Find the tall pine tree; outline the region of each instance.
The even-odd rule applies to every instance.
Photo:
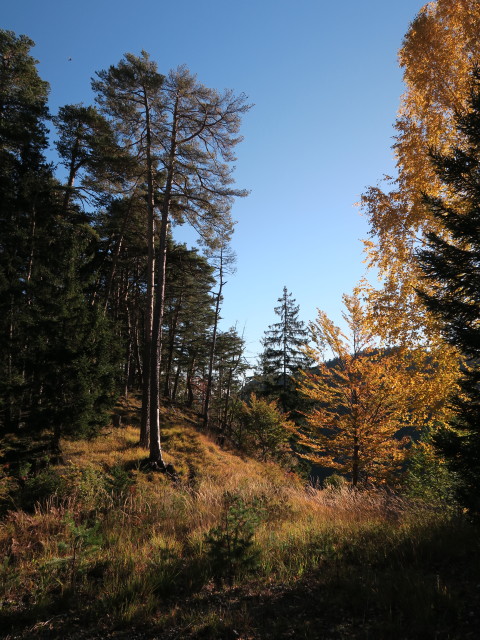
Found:
[[[227,236],[234,230],[230,212],[234,196],[246,196],[245,191],[232,188],[233,149],[241,139],[238,134],[242,114],[249,108],[243,95],[235,96],[230,90],[220,93],[201,84],[184,66],[163,77],[159,74],[155,63],[149,60],[148,54],[143,51],[140,58],[127,53],[117,66],[98,73],[98,80],[92,82],[100,107],[122,133],[126,143],[142,160],[139,171],[147,186],[148,291],[145,319],[145,347],[143,369],[144,390],[142,405],[142,444],[149,442],[151,465],[165,470],[161,449],[159,399],[161,393],[160,376],[165,305],[166,263],[168,231],[171,222],[187,222],[196,228],[206,244],[214,244],[218,236]],[[158,214],[158,243],[154,248],[154,218]]]
[[[443,229],[442,233],[428,233],[426,247],[418,251],[419,263],[424,273],[425,287],[420,293],[428,309],[440,322],[442,332],[446,341],[458,349],[467,361],[461,382],[462,391],[456,398],[459,420],[449,431],[441,433],[437,440],[455,470],[459,471],[464,480],[464,501],[475,511],[480,512],[480,500],[478,496],[478,484],[480,480],[480,243],[480,72],[477,68],[473,75],[473,83],[469,110],[457,116],[457,132],[466,141],[462,148],[455,148],[449,155],[435,153],[431,155],[436,173],[444,188],[442,197],[425,197],[426,204]]]
[[[57,452],[61,435],[91,435],[104,420],[114,394],[115,367],[114,350],[109,343],[110,329],[107,322],[87,301],[88,288],[92,274],[91,265],[96,249],[96,236],[91,227],[89,217],[76,206],[64,207],[61,185],[53,178],[51,166],[45,160],[48,85],[38,77],[35,60],[29,52],[34,43],[24,36],[18,36],[8,31],[0,31],[0,234],[0,427],[3,432],[23,436],[30,442],[36,436],[47,435]]]

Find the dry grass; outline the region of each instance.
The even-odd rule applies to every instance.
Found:
[[[174,464],[181,477],[175,484],[161,474],[143,471],[141,464],[147,453],[137,447],[138,429],[135,425],[135,407],[129,406],[124,428],[107,430],[97,441],[64,442],[65,465],[55,468],[56,490],[44,496],[31,511],[11,510],[0,524],[0,558],[1,620],[4,625],[27,624],[64,610],[80,612],[83,618],[107,616],[111,620],[152,622],[161,628],[183,629],[178,637],[196,637],[192,630],[206,638],[223,637],[226,621],[251,631],[256,625],[263,637],[273,637],[261,621],[267,614],[240,607],[235,615],[228,606],[211,599],[214,577],[206,546],[206,534],[225,520],[225,494],[236,495],[260,518],[253,543],[259,557],[254,574],[239,572],[237,586],[272,598],[278,586],[282,594],[304,587],[315,592],[320,584],[331,596],[328,616],[341,615],[346,606],[352,621],[380,617],[382,633],[386,633],[393,600],[403,600],[402,617],[410,606],[426,636],[440,619],[446,630],[463,606],[456,603],[455,590],[442,573],[446,557],[463,564],[466,552],[472,554],[471,529],[454,524],[432,509],[419,508],[386,491],[355,492],[348,489],[320,491],[306,486],[299,477],[272,463],[261,463],[221,449],[179,412],[165,413],[163,437],[166,461]],[[292,623],[279,606],[273,628],[279,637]],[[404,635],[393,626],[387,633],[393,637],[417,637]],[[395,573],[398,585],[396,592],[388,587]],[[218,612],[224,606],[230,609],[220,618]],[[437,615],[440,606],[448,617]]]

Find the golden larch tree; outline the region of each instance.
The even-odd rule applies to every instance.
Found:
[[[425,4],[411,24],[399,53],[399,61],[404,73],[405,92],[402,99],[395,127],[397,132],[394,147],[396,157],[397,175],[394,179],[387,179],[387,188],[370,187],[362,197],[362,208],[369,221],[372,236],[366,243],[369,264],[377,268],[382,282],[382,288],[378,290],[363,283],[370,302],[371,318],[378,330],[392,342],[409,340],[412,345],[436,334],[433,318],[425,314],[416,294],[420,272],[414,254],[427,232],[441,233],[440,225],[424,202],[424,195],[453,197],[440,182],[433,168],[430,156],[431,149],[446,154],[454,145],[461,148],[464,142],[462,135],[454,125],[455,114],[463,112],[467,107],[470,94],[470,77],[472,66],[480,61],[480,3],[476,0],[438,0]]]
[[[446,417],[448,410],[446,403],[447,389],[455,382],[456,366],[449,357],[440,368],[437,359],[421,349],[381,348],[372,332],[370,323],[358,297],[344,295],[345,311],[344,318],[349,330],[347,335],[320,310],[316,322],[310,324],[312,344],[305,350],[314,365],[311,370],[302,372],[300,391],[313,402],[313,408],[306,416],[310,431],[301,436],[300,445],[306,448],[305,458],[350,476],[353,486],[357,486],[360,481],[383,482],[399,470],[407,455],[409,438],[399,438],[399,430],[406,426],[418,430]],[[327,363],[324,358],[330,351],[334,359]]]

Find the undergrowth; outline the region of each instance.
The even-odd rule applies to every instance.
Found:
[[[96,441],[64,442],[64,463],[23,479],[23,486],[8,487],[11,503],[0,524],[0,627],[15,637],[41,637],[38,624],[53,615],[76,616],[82,626],[104,618],[116,624],[152,624],[157,630],[176,629],[180,638],[227,638],[232,629],[246,638],[287,637],[291,629],[301,638],[417,638],[468,638],[469,625],[475,625],[479,594],[470,594],[470,586],[478,584],[478,539],[475,527],[449,511],[414,502],[382,490],[354,491],[342,485],[319,490],[307,486],[295,475],[272,463],[259,463],[219,449],[211,440],[183,422],[178,414],[164,430],[168,462],[173,461],[181,476],[176,484],[161,474],[144,471],[141,462],[146,453],[137,447],[138,432],[134,427],[112,430]]]

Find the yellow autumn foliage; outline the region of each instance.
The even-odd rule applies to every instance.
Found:
[[[348,328],[347,335],[320,310],[315,323],[309,324],[313,345],[306,348],[306,352],[312,361],[312,370],[303,371],[299,388],[303,395],[312,401],[314,407],[306,416],[310,431],[301,435],[300,444],[306,449],[305,457],[322,465],[347,474],[355,486],[361,481],[384,482],[398,471],[407,455],[409,438],[399,438],[399,431],[404,427],[417,430],[448,418],[449,410],[447,404],[448,395],[455,387],[457,363],[451,355],[442,361],[433,351],[405,348],[382,348],[371,329],[371,325],[358,296],[344,296],[346,311],[344,318]],[[327,363],[325,359],[331,353],[334,359]]]
[[[476,0],[436,0],[425,5],[410,25],[399,53],[399,61],[404,73],[405,88],[395,126],[397,133],[394,147],[397,163],[397,178],[388,180],[385,189],[379,186],[371,187],[362,195],[362,208],[369,221],[371,239],[366,241],[367,263],[377,268],[383,287],[379,290],[364,283],[360,290],[369,300],[372,320],[377,330],[393,344],[407,341],[413,344],[431,337],[436,341],[437,328],[433,319],[425,315],[416,294],[421,275],[415,259],[415,251],[422,244],[424,235],[427,231],[443,232],[424,203],[424,194],[454,199],[454,194],[446,192],[435,174],[429,155],[432,149],[446,154],[453,146],[463,147],[464,140],[454,124],[455,114],[464,111],[469,97],[472,66],[480,62],[480,3]]]

